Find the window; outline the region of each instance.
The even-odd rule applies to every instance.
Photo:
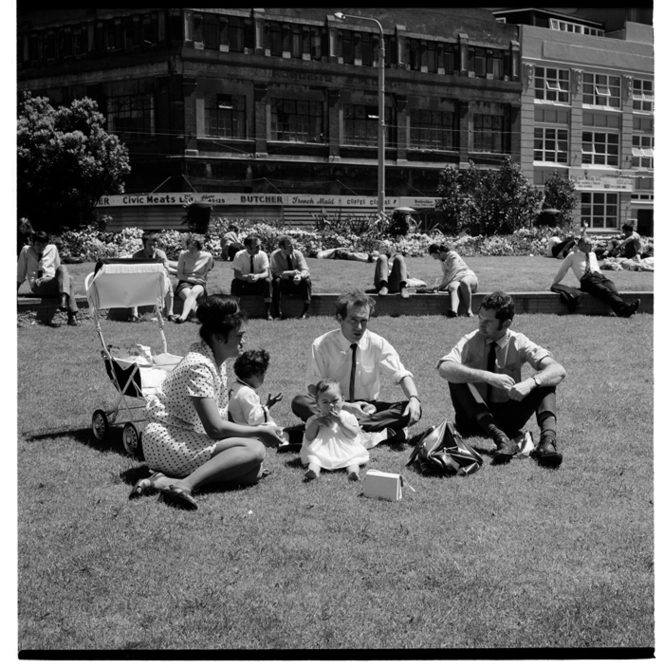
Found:
[[[327,55],[327,50],[323,51],[323,30],[319,27],[309,27],[309,33],[310,47],[305,46],[305,52],[309,51],[312,60],[322,60],[323,55]]]
[[[230,16],[222,16],[217,19],[219,23],[219,45],[223,45],[224,49],[231,52],[244,53],[245,49],[254,49],[254,40],[253,27],[250,20],[242,17]],[[281,24],[277,23],[266,23],[265,28],[265,44],[268,49],[272,47],[273,32],[275,40],[275,51],[271,50],[271,55],[277,55],[281,56],[282,52],[281,31]],[[214,15],[209,15],[211,22]],[[208,48],[207,41],[206,48]]]
[[[613,76],[588,73],[583,73],[583,93],[582,100],[583,104],[599,106],[607,106],[619,109],[621,89],[619,76]]]
[[[281,24],[277,22],[266,22],[266,31],[267,33],[265,43],[267,48],[269,48],[271,56],[276,56],[281,57],[284,49],[283,50],[282,28]]]
[[[569,153],[569,130],[560,128],[548,128],[536,127],[534,134],[534,161],[540,161],[567,164]]]
[[[57,57],[60,59],[70,57],[73,55],[72,48],[72,34],[70,28],[63,28],[58,31],[58,44]]]
[[[128,95],[109,97],[107,101],[107,116],[109,132],[121,135],[123,140],[132,139],[141,139],[154,134],[154,108],[152,95],[148,94],[141,95]]]
[[[653,81],[649,80],[634,79],[633,86],[633,110],[652,113],[654,110],[654,88]]]
[[[472,151],[478,152],[509,153],[510,137],[507,122],[506,109],[501,105],[486,103],[478,103],[479,113],[473,113],[470,130],[471,136],[470,146]]]
[[[468,51],[469,55],[468,57],[469,61],[469,70],[474,72],[476,77],[485,77],[487,71],[486,67],[487,59],[487,50],[479,47],[473,47],[471,46]]]
[[[81,26],[76,28],[75,28],[72,34],[72,48],[74,56],[82,56],[88,52],[88,35],[87,26]]]
[[[632,167],[643,170],[645,169],[650,170],[654,169],[654,125],[652,117],[643,117],[635,116],[634,121],[632,143]]]
[[[131,50],[139,46],[139,31],[140,25],[137,17],[125,17],[122,22],[123,41],[122,46],[127,50]]]
[[[343,108],[344,138],[342,143],[351,145],[372,146],[377,146],[378,142],[379,111],[377,106],[365,105],[354,105],[346,104]],[[386,146],[396,146],[396,129],[393,119],[393,111],[391,107],[385,106]]]
[[[596,132],[584,131],[582,134],[582,164],[597,164],[617,167],[619,164],[619,135],[605,132]]]
[[[273,99],[271,105],[271,140],[303,143],[318,142],[324,141],[323,128],[323,106],[321,102],[302,100]]]
[[[410,114],[410,148],[437,150],[454,150],[458,147],[455,139],[457,135],[457,120],[455,111],[412,110]]]
[[[205,100],[205,136],[239,139],[246,139],[246,107],[245,96],[235,95],[218,95]]]
[[[581,223],[587,225],[591,228],[618,228],[618,194],[613,193],[587,192],[581,192]]]
[[[549,27],[554,30],[570,32],[581,34],[597,36],[604,36],[604,30],[589,26],[556,19],[549,19]]]
[[[535,98],[548,101],[569,104],[570,100],[570,70],[551,68],[535,67]]]
[[[457,44],[453,44],[445,43],[443,47],[443,67],[446,74],[450,74],[460,70],[460,64],[459,49]]]

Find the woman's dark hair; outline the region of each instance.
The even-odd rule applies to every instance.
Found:
[[[270,357],[269,353],[263,349],[256,349],[243,352],[236,360],[234,364],[234,370],[237,377],[241,379],[245,379],[265,373],[268,369]]]
[[[514,316],[515,308],[512,297],[504,292],[497,291],[484,297],[481,303],[480,308],[487,310],[494,310],[496,319],[500,322],[501,327],[506,320],[512,320]]]
[[[344,395],[343,394],[340,383],[331,379],[324,378],[320,380],[317,384],[315,388],[315,394],[316,400],[324,392],[330,389],[335,389],[340,395]]]
[[[203,248],[203,237],[199,235],[191,234],[187,240],[187,246],[194,244],[200,252]]]
[[[349,306],[357,306],[361,307],[368,306],[370,315],[373,313],[375,306],[375,300],[364,292],[357,289],[341,294],[338,298],[335,304],[335,314],[345,320]]]
[[[199,335],[209,345],[211,334],[221,334],[227,342],[229,333],[247,321],[247,314],[239,308],[237,300],[233,296],[218,294],[213,294],[199,297],[196,315],[201,324]]]
[[[452,249],[450,246],[444,243],[434,243],[429,246],[428,251],[429,255],[435,253],[437,254],[441,252],[448,252]]]

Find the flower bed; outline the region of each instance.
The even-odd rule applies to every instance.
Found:
[[[309,257],[315,257],[319,251],[340,247],[356,251],[387,253],[399,253],[411,257],[427,256],[429,245],[433,243],[451,243],[462,256],[509,256],[546,255],[547,243],[552,236],[565,236],[559,228],[542,227],[518,230],[510,235],[485,237],[480,235],[475,237],[467,236],[455,237],[435,232],[431,234],[416,232],[397,238],[380,238],[372,235],[340,234],[330,230],[310,231],[297,228],[287,229],[280,221],[214,219],[205,237],[205,248],[216,257],[221,257],[222,239],[230,224],[238,225],[240,238],[253,234],[261,238],[263,247],[268,253],[276,249],[279,236],[287,234],[292,237],[297,248]],[[93,226],[74,231],[67,231],[51,240],[58,246],[62,258],[69,262],[95,261],[101,257],[128,257],[142,247],[141,237],[144,231],[139,228],[126,228],[118,232],[101,231]],[[160,246],[171,260],[176,260],[180,251],[185,248],[189,233],[172,230],[160,231]],[[590,236],[595,245],[600,246],[606,243],[606,238]],[[652,244],[652,238],[643,238],[644,244]]]

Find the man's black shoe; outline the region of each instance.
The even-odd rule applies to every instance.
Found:
[[[68,295],[64,292],[60,297],[60,302],[59,309],[62,311],[67,311],[69,310],[68,305]]]
[[[493,462],[499,464],[505,463],[509,462],[518,451],[518,446],[510,439],[500,439],[497,443],[497,448],[493,455]]]
[[[537,447],[532,453],[532,457],[536,459],[542,467],[557,468],[562,462],[563,457],[556,449],[556,442],[554,438],[547,436],[541,438]]]
[[[68,316],[68,320],[67,324],[70,326],[78,326],[78,322],[76,314],[71,314]]]

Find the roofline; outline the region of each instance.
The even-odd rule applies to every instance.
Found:
[[[574,15],[557,12],[541,8],[529,7],[520,7],[522,8],[498,10],[492,11],[493,15],[530,11],[534,11],[554,16],[573,20],[587,24],[591,24],[596,26],[603,27],[602,23],[579,17]]]

